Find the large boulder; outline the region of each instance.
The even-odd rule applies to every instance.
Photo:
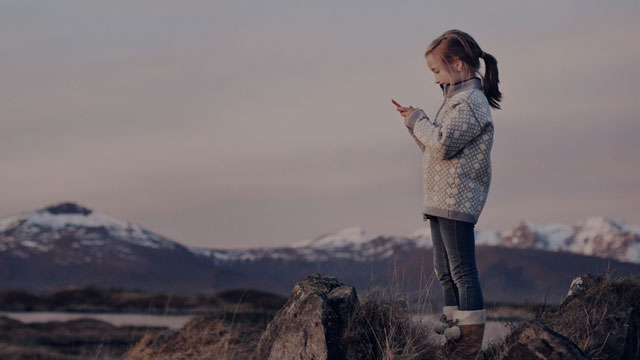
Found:
[[[358,298],[354,287],[342,284],[335,277],[313,274],[296,284],[289,299],[272,320],[260,340],[257,353],[257,360],[284,360],[293,359],[340,360],[345,358],[342,340],[348,319],[358,304]]]
[[[556,310],[543,313],[540,318],[551,328],[558,333],[566,336],[579,346],[592,358],[611,359],[640,359],[639,347],[640,343],[640,283],[631,277],[615,279],[611,276],[602,276],[585,274],[574,278],[567,296]]]
[[[579,347],[566,337],[557,333],[547,326],[536,320],[530,320],[523,324],[515,330],[505,339],[505,343],[498,356],[493,359],[506,360],[510,359],[527,360],[553,359],[556,360],[588,360],[590,359]]]
[[[543,311],[536,313],[533,319],[519,323],[503,341],[494,343],[484,353],[490,360],[505,359],[640,359],[640,285],[636,275],[615,278],[610,274],[598,275],[584,274],[573,278],[567,295],[560,305],[545,307]]]

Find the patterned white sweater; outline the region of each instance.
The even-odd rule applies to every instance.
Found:
[[[469,222],[476,224],[487,199],[491,181],[491,160],[490,155],[493,143],[494,128],[489,103],[481,88],[481,78],[473,77],[465,81],[451,85],[442,86],[445,99],[433,120],[429,119],[422,109],[415,109],[406,122],[409,132],[423,152],[422,166],[424,199],[423,204],[424,221],[430,215]]]

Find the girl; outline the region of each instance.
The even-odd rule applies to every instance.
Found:
[[[443,89],[444,101],[432,121],[420,108],[404,107],[392,100],[403,117],[410,134],[423,152],[422,166],[424,194],[423,211],[424,221],[430,220],[434,258],[434,270],[443,288],[444,298],[443,314],[437,331],[444,334],[447,340],[444,349],[447,359],[468,359],[481,358],[481,348],[486,320],[483,297],[475,261],[475,249],[474,227],[485,204],[491,182],[491,165],[490,154],[493,142],[494,128],[490,108],[500,109],[501,94],[498,88],[498,72],[496,59],[484,51],[469,34],[459,30],[449,30],[431,42],[425,53],[426,63],[435,76],[435,82]],[[484,60],[485,66],[484,76],[479,77],[480,58]]]

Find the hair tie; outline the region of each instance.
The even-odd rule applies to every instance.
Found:
[[[484,58],[485,54],[486,54],[485,51],[482,51],[482,54],[479,56],[482,58]]]

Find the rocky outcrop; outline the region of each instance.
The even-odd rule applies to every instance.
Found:
[[[502,353],[497,359],[504,360],[512,359],[525,360],[553,359],[562,360],[589,360],[590,358],[575,344],[571,340],[564,336],[555,332],[547,326],[537,321],[533,320],[520,327],[509,335],[505,341],[508,345]]]
[[[490,359],[640,359],[640,284],[631,276],[616,279],[609,275],[603,276],[584,274],[573,279],[566,298],[556,308],[537,314],[534,319],[519,324],[505,340],[487,351]]]
[[[618,279],[588,274],[584,274],[575,278],[572,282],[568,295],[556,310],[542,314],[540,318],[554,330],[566,336],[583,349],[591,358],[616,359],[640,359],[640,286],[636,280],[631,277],[626,277]]]
[[[223,321],[193,320],[178,333],[167,340],[151,338],[141,341],[126,359],[210,359],[214,354],[216,359],[279,360],[322,360],[441,359],[442,345],[433,339],[433,329],[414,320],[407,302],[394,296],[387,297],[375,292],[366,293],[360,303],[354,288],[340,283],[335,277],[311,274],[294,286],[291,296],[263,332],[265,321],[259,321],[261,328],[239,326],[242,322],[234,312],[231,325]],[[586,274],[572,280],[569,294],[559,306],[551,306],[545,311],[536,311],[534,318],[518,324],[503,341],[493,343],[483,352],[486,360],[596,359],[640,359],[640,283],[631,276],[617,279]]]
[[[268,326],[258,345],[257,360],[264,360],[311,359],[320,360],[339,360],[345,358],[342,339],[347,324],[347,320],[358,304],[358,299],[354,288],[340,283],[335,277],[313,274],[296,284],[292,291],[292,295]]]

